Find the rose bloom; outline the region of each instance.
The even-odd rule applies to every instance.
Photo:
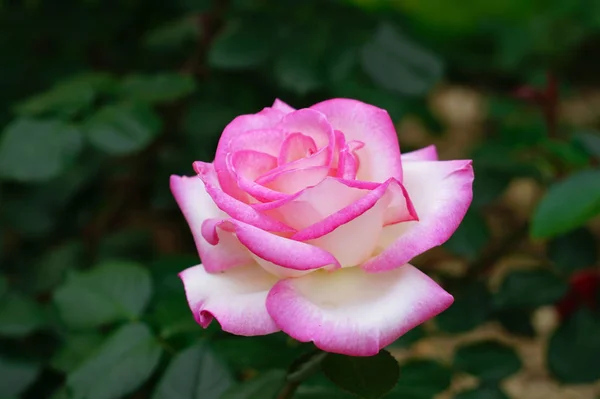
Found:
[[[324,351],[359,356],[372,356],[411,329],[440,313],[452,304],[454,298],[426,275],[408,263],[415,256],[446,241],[458,227],[472,200],[473,169],[471,160],[438,161],[434,146],[401,155],[394,124],[385,110],[352,99],[331,99],[298,111],[279,100],[259,113],[237,117],[223,130],[213,163],[194,162],[195,177],[171,176],[171,190],[191,229],[202,263],[180,273],[189,305],[197,322],[205,328],[216,318],[223,330],[237,335],[254,336],[282,331],[300,342],[312,342]]]

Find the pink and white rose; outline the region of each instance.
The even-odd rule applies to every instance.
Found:
[[[426,275],[408,263],[415,256],[446,241],[454,232],[463,218],[472,199],[473,170],[471,160],[439,161],[434,146],[401,155],[394,124],[385,110],[351,99],[331,99],[298,111],[277,99],[273,106],[255,114],[238,116],[223,131],[213,163],[194,162],[195,177],[171,176],[171,189],[191,229],[202,263],[181,272],[189,305],[198,323],[206,328],[215,318],[226,332],[246,336],[262,335],[282,331],[299,341],[310,342],[325,351],[356,356],[373,355],[411,329],[447,309],[454,298]]]

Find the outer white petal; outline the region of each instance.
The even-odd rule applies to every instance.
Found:
[[[170,181],[171,190],[189,226],[195,241],[201,259],[208,271],[217,272],[241,265],[251,263],[252,259],[249,252],[239,241],[232,232],[224,231],[218,231],[219,244],[215,245],[209,244],[202,235],[202,225],[205,221],[215,218],[221,219],[228,216],[218,208],[208,194],[202,181],[198,176],[190,177],[172,175]]]
[[[179,274],[183,282],[188,302],[191,310],[196,320],[202,327],[206,328],[214,318],[219,322],[223,330],[238,335],[248,336],[263,335],[275,332],[279,330],[267,312],[265,303],[269,289],[275,284],[276,279],[257,265],[253,264],[214,274],[207,273],[202,265],[191,267]]]
[[[411,265],[407,264],[397,269],[383,273],[369,274],[359,268],[347,268],[332,272],[318,271],[299,278],[281,280],[271,290],[267,298],[267,309],[274,321],[285,333],[302,342],[314,342],[316,346],[326,351],[356,356],[368,356],[377,354],[380,349],[390,344],[403,334],[446,309],[452,304],[454,298],[427,276]]]

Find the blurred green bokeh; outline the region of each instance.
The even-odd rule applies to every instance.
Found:
[[[490,323],[502,335],[546,342],[544,371],[561,384],[595,384],[600,395],[600,283],[598,258],[600,199],[600,104],[597,100],[600,81],[600,6],[599,0],[506,1],[446,0],[51,0],[0,1],[0,399],[86,399],[141,398],[164,399],[273,398],[292,360],[310,349],[282,334],[251,338],[235,337],[222,332],[216,322],[204,331],[192,319],[176,273],[199,262],[191,236],[169,190],[169,174],[191,175],[194,160],[211,161],[223,127],[237,115],[257,112],[279,98],[298,108],[329,98],[351,97],[385,108],[397,124],[402,152],[435,142],[442,153],[474,160],[476,180],[472,207],[456,234],[438,251],[415,262],[455,295],[455,304],[430,325],[412,330],[389,348],[400,355],[416,343],[466,333]],[[478,386],[454,394],[461,398],[527,398],[501,388],[504,380],[524,367],[514,347],[487,341],[468,342],[452,355],[401,361],[400,380],[387,398],[426,399],[448,389],[453,378],[465,372],[479,378]],[[294,398],[351,398],[319,374],[300,386]],[[533,324],[541,309],[552,310],[557,326],[546,334]],[[565,116],[563,98],[582,104],[584,117]],[[528,196],[525,186],[538,194],[526,204],[514,209],[509,193]],[[416,121],[421,133],[417,139],[403,128],[406,121]],[[461,115],[473,108],[479,111],[470,119]],[[499,272],[501,260],[511,265]],[[459,269],[443,267],[453,261]]]

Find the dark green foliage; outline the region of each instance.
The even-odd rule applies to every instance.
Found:
[[[560,326],[551,338],[548,347],[548,362],[551,372],[561,381],[568,383],[583,383],[595,381],[600,379],[600,366],[597,361],[600,354],[600,343],[597,338],[600,333],[600,321],[597,315],[585,310],[580,310],[570,317],[564,324]]]
[[[457,369],[473,375],[485,382],[496,382],[513,374],[521,368],[521,362],[515,351],[509,347],[494,341],[484,341],[459,347],[455,355],[454,361],[454,365]]]
[[[501,288],[494,298],[494,303],[497,308],[536,308],[545,305],[550,305],[555,303],[565,295],[568,289],[568,283],[549,271],[545,270],[524,270],[522,271],[515,271],[506,276],[502,283]]]
[[[325,374],[331,381],[344,390],[353,393],[361,398],[370,399],[377,399],[383,397],[394,387],[398,380],[400,370],[397,362],[388,351],[382,350],[378,355],[367,357],[354,357],[334,354],[330,354],[324,359],[322,367]]]
[[[455,300],[454,304],[446,311],[437,316],[435,320],[440,329],[449,333],[459,333],[471,330],[488,320],[492,310],[491,296],[483,281],[474,281],[463,284],[457,284],[454,289],[450,289],[450,293],[454,296]]]
[[[401,365],[400,370],[401,376],[396,387],[392,390],[391,398],[421,399],[430,398],[449,388],[452,376],[452,370],[437,362],[428,360],[413,360]]]
[[[600,213],[600,169],[590,169],[578,172],[551,186],[547,194],[541,201],[536,210],[532,220],[532,234],[537,237],[552,237],[564,233],[581,226]]]
[[[164,399],[273,399],[285,384],[301,382],[293,397],[299,399],[397,398],[428,399],[446,390],[458,370],[480,378],[477,388],[459,393],[457,399],[506,399],[497,383],[520,369],[521,362],[513,349],[490,341],[460,347],[451,366],[431,360],[408,360],[399,367],[387,351],[370,358],[315,354],[313,345],[293,341],[282,332],[262,337],[238,337],[222,332],[216,320],[205,331],[193,319],[178,273],[200,262],[194,242],[169,189],[170,174],[191,175],[193,160],[212,161],[222,129],[236,116],[259,111],[279,98],[298,108],[332,97],[353,97],[386,109],[397,126],[411,116],[429,131],[417,140],[402,130],[399,137],[403,152],[429,142],[439,142],[440,154],[454,154],[451,131],[483,131],[483,135],[470,141],[461,157],[474,159],[475,179],[472,206],[454,236],[443,245],[442,256],[466,263],[466,270],[451,278],[438,268],[437,258],[422,267],[456,298],[454,304],[430,325],[417,326],[388,347],[390,351],[404,351],[436,334],[460,335],[490,322],[510,334],[539,340],[531,321],[537,309],[558,304],[562,320],[547,344],[547,366],[555,380],[575,385],[600,379],[598,315],[600,296],[593,274],[598,265],[598,229],[590,222],[600,214],[600,137],[597,119],[579,127],[563,124],[552,112],[552,79],[556,78],[557,96],[578,96],[581,86],[593,93],[600,82],[598,51],[600,3],[591,0],[542,2],[507,1],[231,0],[160,0],[108,2],[93,0],[0,2],[0,52],[2,56],[0,104],[0,399]],[[475,122],[454,124],[440,109],[435,92],[448,84],[479,90],[488,106]],[[545,189],[534,213],[517,217],[502,197],[518,178]],[[489,282],[500,260],[517,253],[536,258],[537,269],[508,272],[498,286]],[[451,100],[451,117],[474,107]],[[532,246],[531,236],[547,245]]]

